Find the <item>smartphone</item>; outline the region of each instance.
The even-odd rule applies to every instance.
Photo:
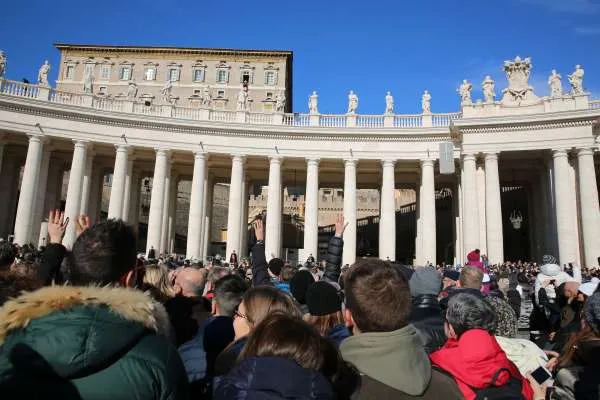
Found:
[[[531,374],[532,376],[538,384],[542,385],[545,382],[553,376],[551,374],[545,367],[541,366],[534,370]]]

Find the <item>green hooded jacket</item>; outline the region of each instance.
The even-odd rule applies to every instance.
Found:
[[[171,329],[165,309],[142,292],[131,289],[104,287],[49,286],[23,295],[16,299],[6,302],[0,310],[0,393],[7,398],[115,399],[188,399],[188,380],[177,350],[168,340]]]

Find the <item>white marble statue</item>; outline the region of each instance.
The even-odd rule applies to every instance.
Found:
[[[93,94],[93,79],[94,81],[93,73],[89,70],[85,73],[83,87],[83,92],[87,94]]]
[[[212,96],[210,88],[210,86],[206,86],[203,90],[202,99],[202,105],[208,107],[210,107],[212,103]]]
[[[308,106],[310,115],[311,114],[318,114],[318,96],[316,91],[313,91],[312,95],[309,98]]]
[[[51,68],[50,64],[49,63],[47,59],[39,69],[38,74],[38,84],[41,86],[49,86],[48,79],[48,75]]]
[[[537,96],[533,93],[533,89],[529,84],[529,79],[531,72],[532,65],[530,57],[522,59],[518,56],[513,60],[504,61],[504,70],[506,74],[508,82],[508,88],[504,89],[503,94],[502,103],[508,105],[519,105],[522,103],[533,103],[539,100]]]
[[[163,102],[167,104],[173,104],[172,87],[172,83],[170,79],[167,79],[161,90],[161,94]]]
[[[347,114],[356,114],[356,113],[358,106],[358,97],[352,90],[349,92],[348,99],[348,109]]]
[[[571,85],[571,94],[580,94],[584,93],[583,82],[584,73],[584,69],[580,65],[576,65],[575,70],[572,74],[568,76],[569,81]]]
[[[4,52],[0,50],[0,77],[1,79],[4,75],[6,71],[7,61],[7,59]]]
[[[548,79],[548,84],[550,87],[551,97],[561,97],[562,95],[562,83],[561,79],[562,79],[561,75],[557,73],[558,72],[554,69],[553,69]]]
[[[493,79],[488,75],[487,75],[482,83],[482,89],[484,97],[484,101],[487,103],[493,103],[495,99],[495,83]]]
[[[427,89],[425,90],[422,96],[422,113],[425,114],[430,114],[431,112],[431,96]]]
[[[387,91],[387,93],[385,97],[385,101],[386,105],[385,110],[385,114],[393,114],[394,110],[394,101],[393,96],[392,96],[390,91]]]
[[[127,98],[131,100],[137,97],[138,89],[137,84],[134,82],[136,81],[130,81],[128,85],[128,88],[126,94]]]
[[[472,104],[471,92],[472,90],[472,84],[466,79],[464,79],[458,90],[459,95],[460,93],[461,103],[463,105],[468,105]]]
[[[286,97],[283,91],[276,96],[275,111],[278,112],[284,112]]]
[[[237,100],[237,111],[247,111],[248,105],[248,94],[247,87],[243,86],[238,93]]]

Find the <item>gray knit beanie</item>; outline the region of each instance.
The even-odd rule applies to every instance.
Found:
[[[600,293],[596,293],[589,297],[585,305],[584,309],[584,313],[585,319],[588,324],[592,329],[596,335],[600,336]]]
[[[434,269],[430,267],[416,267],[409,281],[409,284],[411,296],[415,297],[419,295],[438,295],[441,290],[441,275]]]
[[[545,264],[557,264],[557,261],[555,257],[551,255],[544,255],[542,259],[544,265]]]

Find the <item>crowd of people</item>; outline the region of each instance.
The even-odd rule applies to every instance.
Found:
[[[76,219],[78,237],[70,251],[61,244],[67,223],[61,211],[51,211],[48,224],[49,244],[41,250],[0,241],[0,392],[2,398],[121,399],[491,399],[598,399],[600,395],[600,297],[598,290],[598,270],[559,265],[554,257],[546,255],[540,264],[520,262],[489,265],[485,256],[473,249],[463,267],[406,266],[371,258],[360,259],[352,266],[341,266],[345,221],[340,215],[323,266],[313,261],[297,267],[275,258],[266,261],[263,221],[254,221],[255,242],[249,261],[232,254],[228,264],[216,259],[204,264],[196,260],[181,262],[152,253],[137,255],[134,229],[118,219],[91,224],[84,215]],[[517,323],[528,295],[533,298],[529,339],[522,336]]]

